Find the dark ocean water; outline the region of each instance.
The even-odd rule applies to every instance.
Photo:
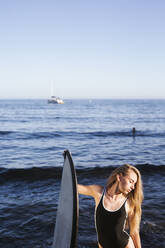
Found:
[[[0,153],[1,157],[0,164],[0,247],[7,248],[50,248],[52,244],[60,184],[63,161],[63,152],[66,148],[71,151],[77,174],[78,182],[86,184],[96,183],[104,185],[109,174],[114,168],[125,163],[133,164],[141,171],[144,189],[143,212],[141,226],[141,233],[142,247],[147,248],[165,248],[165,100],[66,100],[64,105],[48,105],[46,100],[0,100]],[[97,247],[96,236],[94,224],[94,202],[92,198],[85,196],[80,196],[80,211],[78,241],[78,248]],[[136,134],[132,134],[132,127],[136,127]]]

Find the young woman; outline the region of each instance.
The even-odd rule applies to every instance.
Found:
[[[81,194],[88,195],[94,197],[95,201],[96,208],[95,213],[95,223],[98,239],[98,244],[99,248],[141,248],[140,236],[139,235],[139,230],[141,215],[141,205],[143,198],[143,194],[141,176],[139,171],[133,166],[126,164],[114,170],[108,179],[107,184],[105,188],[99,185],[78,185],[78,192]],[[125,226],[129,227],[129,235],[125,230]]]

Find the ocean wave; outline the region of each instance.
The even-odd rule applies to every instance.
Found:
[[[0,168],[0,182],[3,183],[7,182],[8,181],[38,181],[50,179],[56,179],[61,177],[62,169],[61,167],[32,167],[34,168],[16,169],[18,168],[12,169]]]
[[[2,134],[2,136],[11,134],[13,132],[11,131],[0,131],[0,137]]]
[[[145,137],[161,138],[165,137],[165,133],[163,132],[158,132],[138,131],[137,130],[135,134],[132,133],[132,131],[98,131],[88,132],[68,131],[50,131],[30,132],[10,131],[0,131],[0,136],[10,136],[11,139],[25,139],[29,140],[34,139],[40,139],[45,138],[50,139],[56,137],[68,137],[72,136],[73,138],[76,137],[92,138],[99,137]],[[13,134],[13,136],[10,135]]]
[[[165,137],[165,133],[163,132],[159,132],[161,133],[157,132],[157,133],[145,131],[136,131],[133,135],[132,131],[96,131],[98,132],[93,132],[81,133],[85,135],[90,135],[92,138],[92,136],[97,137],[106,137],[110,136],[123,137],[137,137],[135,136],[140,137]]]
[[[20,139],[25,140],[25,139],[29,140],[34,139],[50,138],[59,137],[63,135],[63,133],[61,132],[27,132],[11,131],[0,131],[0,136],[5,135],[10,137],[10,139],[14,139],[15,140]],[[13,134],[12,136],[10,135]]]
[[[0,167],[0,183],[4,183],[10,181],[38,181],[52,179],[60,179],[61,177],[62,171],[62,167],[36,167],[28,168],[22,169],[24,168],[18,169],[16,168],[8,169]],[[76,168],[76,172],[78,177],[89,178],[94,178],[94,177],[98,178],[103,177],[107,177],[116,167],[112,166],[108,166],[106,167],[102,167],[82,168]],[[165,165],[161,165],[157,166],[149,164],[143,164],[139,165],[135,165],[140,171],[143,175],[151,175],[152,173],[156,174],[160,174],[165,176]]]

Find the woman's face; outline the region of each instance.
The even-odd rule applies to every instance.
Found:
[[[134,190],[136,182],[137,182],[137,175],[133,170],[129,170],[127,174],[128,175],[123,176],[121,173],[118,177],[119,184],[119,188],[120,192],[126,195],[130,193],[133,189]]]

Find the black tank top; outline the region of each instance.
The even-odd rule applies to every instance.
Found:
[[[127,232],[124,231],[125,224],[126,218],[126,213],[125,206],[126,200],[124,203],[121,207],[121,208],[115,211],[109,211],[104,208],[103,203],[103,201],[104,191],[103,194],[99,203],[99,204],[96,209],[96,226],[98,237],[98,241],[103,248],[125,248],[128,243],[129,236]]]

